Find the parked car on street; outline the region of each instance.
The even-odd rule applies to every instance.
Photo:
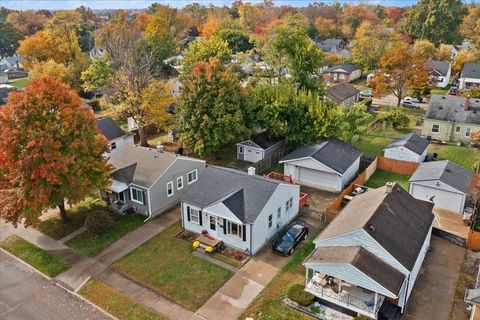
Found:
[[[373,97],[373,95],[372,90],[365,90],[360,92],[360,97]]]
[[[406,100],[403,100],[401,103],[401,105],[407,108],[419,108],[416,104],[415,102]]]
[[[280,255],[287,256],[292,254],[294,250],[302,241],[307,239],[309,230],[305,222],[299,220],[294,222],[282,233],[279,236],[272,244],[272,248],[274,252]]]
[[[449,95],[457,95],[458,91],[458,87],[451,87],[448,92]]]

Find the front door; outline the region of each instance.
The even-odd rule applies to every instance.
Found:
[[[216,234],[217,224],[217,217],[209,215],[209,234],[215,237],[216,237],[217,233]]]
[[[122,191],[118,194],[119,196],[119,201],[124,202],[125,202],[124,193],[124,191]]]

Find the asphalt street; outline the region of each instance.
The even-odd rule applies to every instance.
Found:
[[[111,319],[96,308],[88,304],[49,281],[15,259],[0,251],[0,319],[5,320],[62,320],[66,319],[71,320],[96,320]]]

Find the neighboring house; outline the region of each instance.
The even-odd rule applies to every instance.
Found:
[[[92,58],[102,58],[106,55],[106,51],[105,50],[101,48],[95,48],[97,47],[93,48],[89,51],[89,57]]]
[[[443,161],[423,162],[416,170],[409,180],[409,193],[416,198],[421,200],[433,202],[435,207],[457,213],[463,213],[463,212],[471,186],[473,176],[472,172],[448,160]]]
[[[343,105],[347,108],[358,102],[360,97],[360,93],[358,89],[351,85],[346,83],[342,83],[332,86],[327,89],[327,94],[328,98],[335,102]]]
[[[329,53],[334,53],[338,54],[340,51],[346,47],[346,42],[342,39],[324,39],[326,40],[316,42],[317,46],[324,52]]]
[[[375,319],[399,319],[399,314],[404,311],[429,247],[433,220],[432,204],[424,201],[416,200],[397,184],[388,183],[386,186],[355,196],[314,241],[315,249],[303,263],[306,268],[306,290],[321,299],[339,306],[352,312],[351,316],[362,315]],[[386,318],[386,313],[390,313],[390,317]]]
[[[439,95],[433,94],[430,100],[427,112],[425,116],[422,131],[422,135],[437,140],[447,140],[469,142],[471,133],[480,129],[480,99],[476,98],[468,98],[459,96],[443,95]]]
[[[427,154],[429,142],[428,140],[414,133],[410,133],[394,137],[392,140],[386,147],[384,150],[384,157],[386,158],[419,163],[424,161]]]
[[[465,63],[461,72],[461,74],[459,80],[459,88],[460,90],[469,89],[480,86],[480,63]]]
[[[100,132],[105,136],[109,143],[110,151],[112,153],[116,152],[121,149],[125,146],[130,145],[134,145],[134,135],[129,132],[127,133],[122,130],[114,120],[110,117],[105,117],[97,119],[97,126]]]
[[[8,97],[12,91],[13,93],[17,89],[11,86],[6,85],[4,86],[0,86],[0,107],[7,103],[8,101]]]
[[[469,320],[476,320],[480,319],[480,267],[478,272],[475,285],[473,289],[466,290],[464,301],[472,306],[472,308]]]
[[[126,207],[130,207],[136,212],[150,218],[161,213],[177,204],[185,189],[196,182],[205,166],[205,161],[173,154],[143,147],[131,146],[126,146],[110,155],[108,162],[114,169],[111,174],[112,184],[101,192],[103,198],[110,204],[110,208],[121,211]]]
[[[235,170],[211,166],[207,166],[197,182],[187,190],[181,199],[182,219],[182,225],[186,230],[200,234],[206,230],[210,236],[222,241],[229,246],[248,253],[255,254],[284,226],[288,224],[298,214],[299,208],[300,186],[256,175],[251,169],[248,173]]]
[[[0,73],[0,84],[4,84],[8,83],[9,79],[7,73],[1,72]]]
[[[284,157],[280,162],[284,164],[284,174],[293,178],[295,182],[312,187],[334,191],[342,191],[345,186],[356,176],[359,170],[361,151],[335,138],[318,143],[299,147]]]
[[[429,73],[430,78],[433,83],[435,83],[436,87],[445,88],[449,84],[451,73],[451,61],[446,61],[428,60],[425,66],[426,69]]]
[[[323,77],[325,81],[333,83],[348,83],[357,79],[361,77],[361,69],[353,64],[341,64],[325,69],[323,73]]]
[[[6,57],[0,60],[0,70],[3,71],[5,70],[17,68],[18,69],[22,69],[23,67],[22,62],[23,64],[24,58],[21,56],[8,56],[10,57]]]
[[[255,163],[275,153],[284,149],[285,145],[285,139],[281,138],[275,138],[270,136],[265,132],[263,132],[252,136],[252,138],[238,143],[236,144],[237,148],[237,159]]]

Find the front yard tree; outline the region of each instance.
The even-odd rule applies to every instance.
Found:
[[[425,87],[428,82],[428,72],[424,67],[426,61],[405,44],[389,50],[383,55],[379,63],[379,67],[372,82],[374,93],[377,96],[387,92],[391,93],[397,97],[397,106],[400,106],[401,101],[407,90],[421,87]]]
[[[248,127],[251,121],[245,97],[240,86],[239,81],[231,69],[224,67],[217,58],[213,58],[206,62],[196,62],[192,72],[187,76],[176,112],[177,128],[180,139],[186,147],[199,154],[210,154],[216,151],[223,145],[236,142],[247,137],[250,131]]]
[[[63,222],[69,220],[65,208],[65,200],[72,204],[80,201],[93,192],[108,185],[110,168],[102,154],[107,150],[107,142],[103,136],[99,134],[93,114],[88,108],[84,108],[78,95],[66,85],[53,78],[33,79],[30,86],[23,92],[10,94],[8,102],[0,111],[0,132],[2,136],[0,143],[0,197],[2,204],[0,208],[0,217],[15,224],[24,218],[26,226],[35,223],[42,212],[50,208],[58,207]]]

